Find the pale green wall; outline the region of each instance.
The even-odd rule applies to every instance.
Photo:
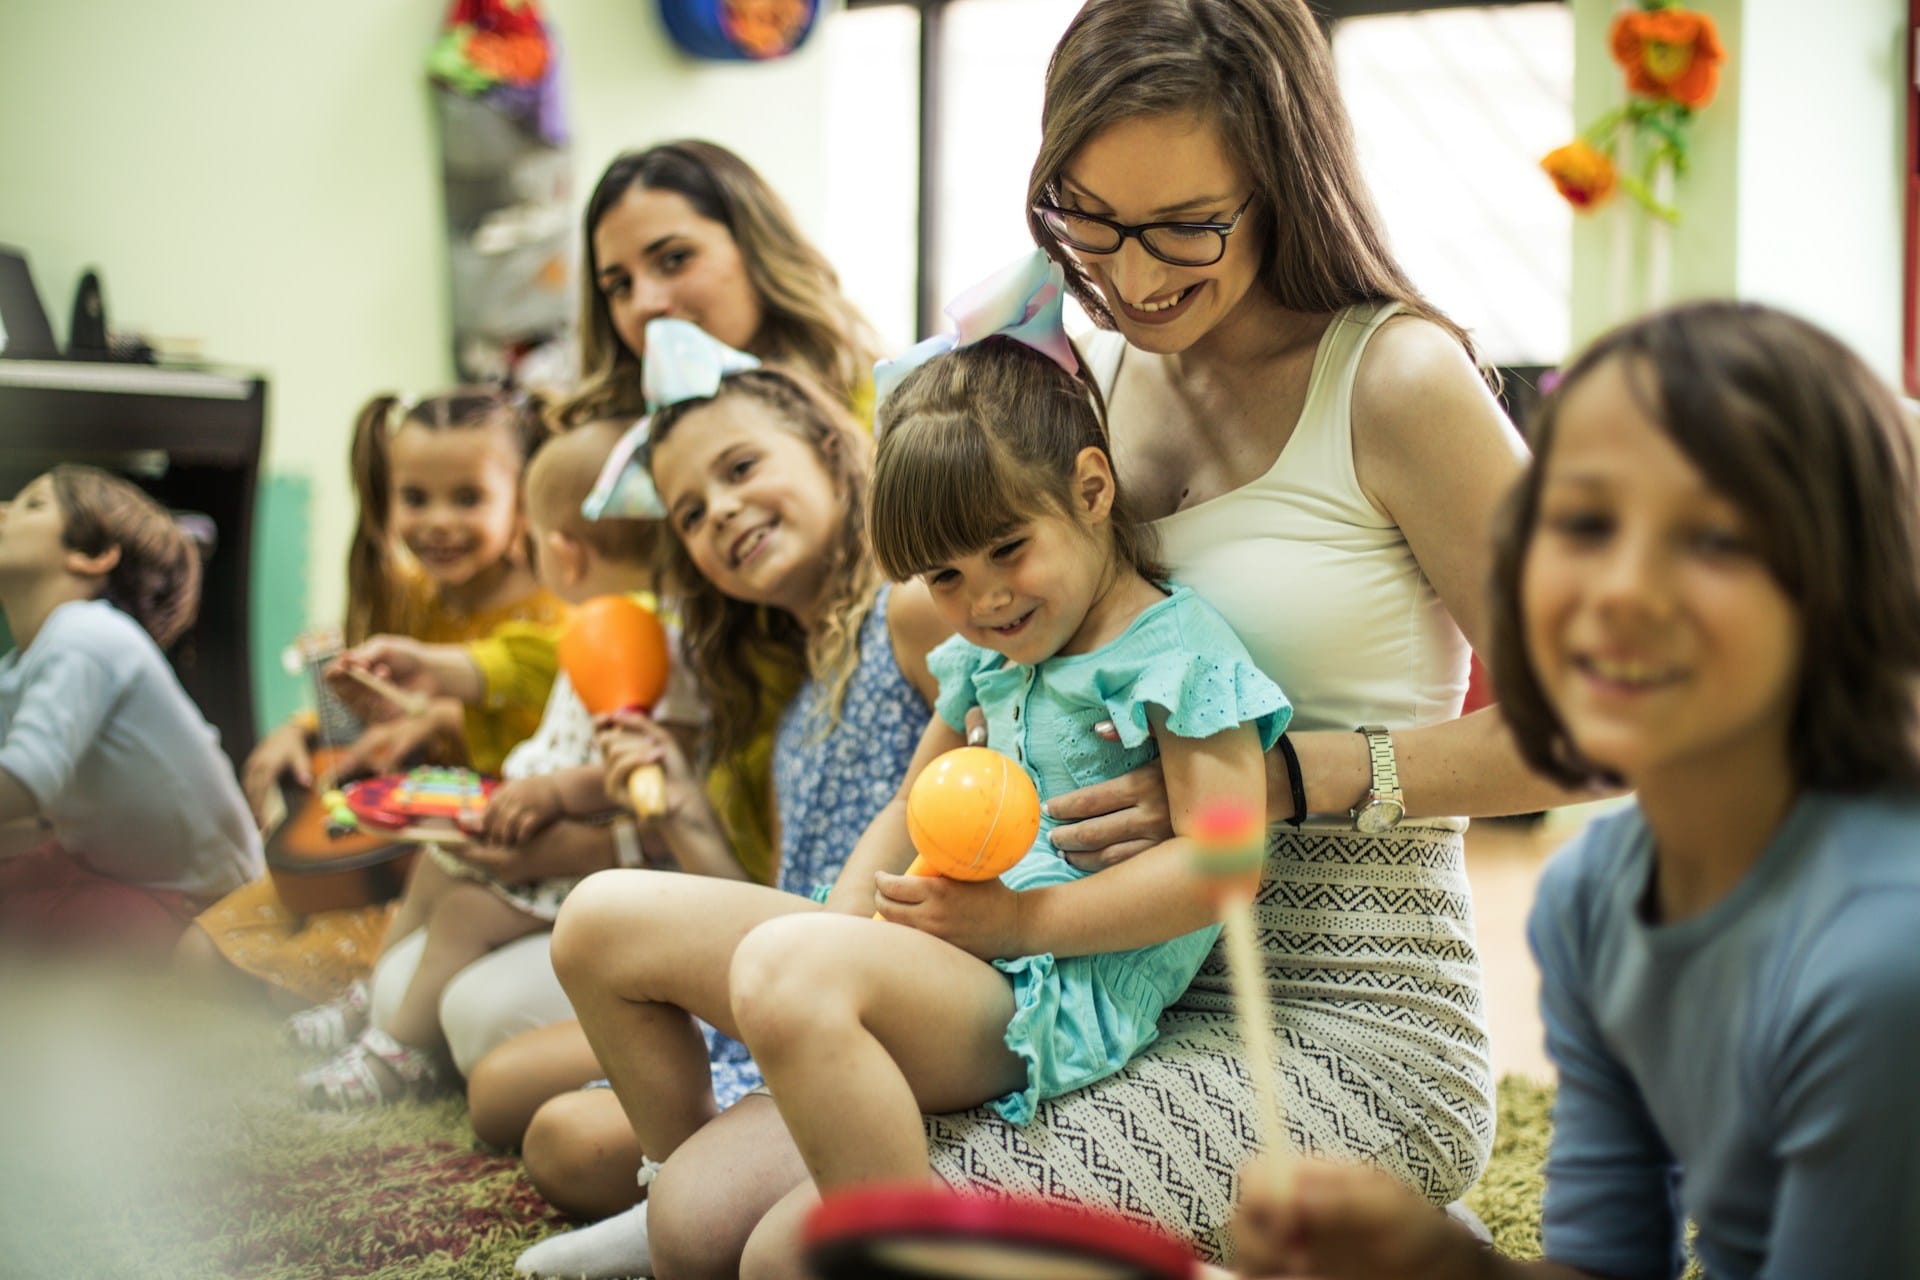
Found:
[[[1787,0],[1747,0],[1742,51],[1748,90],[1742,94],[1739,171],[1738,286],[1741,296],[1792,307],[1819,321],[1856,348],[1883,376],[1899,385],[1904,170],[1907,0],[1837,0],[1815,5]]]
[[[421,63],[444,5],[348,0],[322,6],[214,0],[0,1],[0,240],[25,246],[59,328],[81,269],[101,265],[116,326],[200,338],[212,358],[265,371],[272,384],[267,464],[278,503],[311,493],[312,512],[265,519],[261,574],[282,575],[304,554],[305,585],[291,593],[277,575],[264,599],[304,601],[309,619],[336,619],[342,598],[338,565],[352,517],[343,453],[352,409],[377,388],[428,389],[450,377],[436,147]],[[1696,122],[1697,166],[1681,188],[1688,220],[1675,239],[1677,293],[1741,293],[1790,305],[1840,332],[1890,378],[1897,374],[1903,0],[1696,0],[1719,20],[1734,56],[1719,102]],[[693,65],[667,46],[651,0],[549,0],[567,60],[578,202],[613,152],[671,136],[700,133],[738,148],[787,196],[809,233],[825,237],[824,38],[782,65]],[[1576,121],[1588,120],[1619,92],[1603,43],[1614,0],[1573,0],[1580,43]],[[1575,232],[1574,338],[1582,341],[1608,321],[1605,256],[1611,241],[1603,218],[1580,220]],[[276,617],[257,645],[265,670],[290,621]]]
[[[77,275],[90,264],[102,267],[114,327],[199,338],[210,358],[263,371],[271,382],[267,471],[295,483],[262,486],[277,502],[312,493],[304,598],[308,619],[337,620],[342,602],[341,562],[353,515],[344,454],[353,410],[377,389],[428,390],[451,378],[437,145],[422,64],[445,4],[350,0],[318,5],[232,0],[0,2],[0,241],[26,248],[61,337]],[[816,234],[825,204],[822,41],[780,65],[694,64],[669,47],[650,0],[549,0],[566,59],[577,204],[617,150],[695,133],[732,145],[764,172]],[[293,619],[275,618],[256,635],[256,666],[269,669]],[[260,575],[286,575],[296,541],[260,547]],[[297,531],[305,521],[274,512],[262,531]],[[274,580],[267,597],[286,600],[285,582]]]
[[[1727,294],[1782,305],[1826,326],[1861,352],[1884,378],[1898,380],[1901,333],[1900,291],[1906,53],[1902,43],[1906,0],[1841,0],[1812,6],[1801,0],[1692,0],[1690,7],[1714,16],[1730,57],[1717,99],[1692,122],[1693,166],[1675,188],[1684,219],[1673,235],[1673,299]],[[1573,339],[1578,346],[1622,316],[1614,314],[1614,220],[1627,215],[1635,229],[1633,279],[1642,273],[1647,218],[1622,198],[1608,209],[1577,218],[1574,235]],[[1576,123],[1583,126],[1624,97],[1621,74],[1607,53],[1606,32],[1619,7],[1614,0],[1573,0],[1576,20]]]

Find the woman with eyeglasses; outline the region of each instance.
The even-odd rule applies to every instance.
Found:
[[[1529,770],[1494,712],[1460,716],[1472,643],[1484,636],[1493,511],[1522,468],[1525,450],[1478,373],[1469,337],[1421,296],[1392,258],[1358,167],[1327,44],[1302,0],[1093,0],[1074,19],[1052,57],[1030,195],[1030,226],[1102,329],[1084,349],[1106,395],[1121,482],[1152,517],[1176,575],[1227,616],[1266,672],[1298,694],[1295,726],[1269,756],[1270,833],[1258,911],[1291,1146],[1382,1165],[1437,1206],[1453,1201],[1476,1179],[1490,1152],[1494,1113],[1480,974],[1461,845],[1466,816],[1530,812],[1566,796]],[[1160,1026],[1160,1039],[1118,1076],[1046,1105],[1024,1130],[983,1111],[927,1119],[934,1168],[951,1184],[1100,1205],[1178,1232],[1206,1259],[1225,1260],[1231,1207],[1257,1130],[1224,968],[1215,957]],[[802,1186],[751,1223],[737,1194],[716,1209],[710,1188],[791,1150],[782,1134],[723,1117],[675,1153],[651,1189],[652,1255],[661,1275],[802,1275],[797,1236],[812,1195]],[[1169,836],[1165,785],[1153,768],[1051,802],[1061,855],[1089,868],[1121,861]]]

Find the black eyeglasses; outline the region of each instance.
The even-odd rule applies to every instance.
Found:
[[[1087,253],[1106,254],[1117,252],[1128,237],[1137,238],[1151,256],[1173,265],[1198,267],[1213,265],[1224,256],[1227,236],[1236,229],[1253,197],[1252,192],[1225,222],[1157,222],[1127,225],[1081,211],[1064,209],[1045,201],[1031,207],[1051,235],[1070,248]]]

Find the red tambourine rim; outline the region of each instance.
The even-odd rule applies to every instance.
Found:
[[[1062,1204],[999,1197],[962,1195],[934,1188],[880,1187],[841,1192],[824,1200],[807,1219],[803,1239],[807,1251],[846,1245],[863,1238],[980,1239],[1110,1259],[1171,1280],[1187,1280],[1194,1272],[1194,1255],[1187,1246],[1163,1232],[1104,1211]]]

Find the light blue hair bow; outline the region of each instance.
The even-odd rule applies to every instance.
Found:
[[[935,357],[995,335],[1007,336],[1045,355],[1071,374],[1080,369],[1063,327],[1064,276],[1061,267],[1037,249],[963,292],[944,309],[957,331],[928,338],[892,360],[878,362],[874,371],[876,402],[881,402],[908,373]]]
[[[585,518],[663,518],[666,512],[650,474],[648,452],[653,414],[666,407],[687,401],[713,399],[726,375],[760,367],[757,357],[731,349],[688,321],[661,317],[646,323],[641,383],[648,413],[624,434],[611,451],[581,509]]]

